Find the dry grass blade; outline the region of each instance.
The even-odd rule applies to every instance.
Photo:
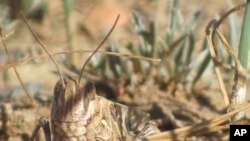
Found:
[[[215,32],[218,35],[224,46],[226,51],[227,51],[230,56],[231,57],[232,57],[236,64],[236,65],[240,65],[240,63],[233,51],[229,45],[225,37],[222,33],[218,28],[223,21],[231,14],[236,11],[241,9],[242,8],[246,5],[246,3],[242,3],[244,4],[241,4],[231,9],[219,18],[219,20],[212,20],[208,25],[206,29],[207,34],[210,27],[214,28],[213,29],[211,37],[213,46],[215,47]],[[216,52],[215,48],[214,49]]]
[[[218,21],[216,20],[211,20],[207,26],[206,29],[206,33],[207,39],[209,46],[210,53],[215,66],[215,69],[216,75],[218,79],[220,87],[223,97],[226,106],[230,105],[229,104],[229,99],[225,86],[219,66],[223,66],[222,64],[227,64],[225,66],[232,66],[225,63],[220,59],[218,54],[216,50],[216,47],[214,39],[215,39],[215,34],[217,33],[218,35],[218,31],[217,29],[219,26],[224,20],[226,18],[232,13],[240,9],[246,5],[245,3],[242,4],[237,6],[231,9],[223,15],[222,15]],[[227,52],[228,52],[230,56],[232,56],[232,58],[235,58],[234,61],[237,60],[236,57],[231,55],[230,54],[234,54],[229,49],[230,48],[229,45],[225,42],[225,38],[224,41],[220,35],[219,35],[221,40],[225,46],[228,45],[228,47],[226,47]],[[212,28],[212,33],[210,32],[210,28]],[[232,68],[234,67],[229,67]]]
[[[143,56],[136,55],[132,55],[125,53],[111,52],[104,51],[100,51],[98,52],[113,56],[126,57],[135,59],[139,59],[147,61],[156,62],[160,62],[161,60],[162,59],[155,58],[151,58]]]
[[[220,63],[217,62],[219,62],[218,59],[219,61],[218,57],[219,58],[217,53],[215,49],[215,45],[213,41],[212,40],[212,36],[213,32],[211,35],[210,28],[218,22],[216,20],[212,20],[212,22],[211,20],[206,28],[206,33],[207,39],[209,46],[209,48],[212,60],[213,60],[215,67],[215,71],[220,87],[223,97],[225,104],[227,107],[229,104],[229,99],[225,86],[222,76],[222,74],[219,67]]]
[[[214,47],[214,50],[216,54],[217,60],[216,58],[217,63],[226,68],[228,68],[230,69],[235,67],[231,66],[233,65],[228,64],[220,59],[218,55],[217,55],[215,43],[215,35],[217,31],[216,30],[220,25],[228,16],[234,12],[239,10],[245,6],[246,4],[247,3],[242,3],[244,4],[241,4],[229,10],[217,20],[215,20],[215,19],[210,22],[206,28],[206,33],[208,33],[210,28],[212,28],[211,38],[213,47]],[[225,49],[228,51],[226,47]],[[222,42],[224,41],[222,40],[221,40]],[[228,46],[229,48],[229,43]],[[230,68],[229,67],[227,66],[230,66]]]
[[[185,127],[180,128],[173,130],[150,136],[146,139],[149,141],[163,140],[173,140],[186,138],[190,136],[192,136],[203,133],[206,133],[217,130],[222,129],[228,128],[219,125],[221,124],[228,120],[233,116],[239,112],[244,110],[250,107],[250,103],[249,100],[246,104],[242,104],[241,106],[234,110],[218,117],[211,120],[202,122],[197,124]]]
[[[232,96],[230,100],[230,105],[228,106],[228,110],[230,111],[234,109],[239,105],[240,105],[245,102],[245,96],[244,96],[246,92],[246,73],[247,71],[243,67],[238,59],[227,42],[227,41],[224,36],[219,30],[218,28],[223,21],[231,14],[236,11],[239,10],[247,4],[242,4],[240,5],[235,7],[230,10],[219,19],[218,21],[214,20],[210,26],[213,25],[212,27],[213,29],[212,35],[210,37],[210,42],[212,41],[210,48],[211,47],[215,48],[215,35],[216,33],[219,37],[219,38],[223,44],[225,49],[229,55],[234,61],[236,65],[235,70],[235,74],[234,83],[232,91]],[[244,116],[244,112],[240,112],[232,118],[233,123],[234,122],[240,119]]]
[[[59,68],[56,62],[49,51],[44,44],[38,37],[34,31],[32,29],[23,13],[21,11],[21,15],[24,22],[32,34],[33,36],[36,40],[46,52],[49,56],[55,65],[58,72],[62,81],[63,86],[65,86],[64,82],[63,81],[62,73],[61,73]]]
[[[224,46],[225,49],[235,62],[236,66],[236,70],[237,68],[238,72],[242,72],[243,73],[242,71],[244,71],[244,69],[237,58],[233,51],[230,47],[226,39],[225,38],[225,37],[221,31],[217,28],[215,30],[218,35],[218,36],[222,42]]]
[[[30,94],[24,84],[21,77],[18,72],[17,68],[16,68],[14,64],[13,68],[16,75],[21,85],[21,86],[23,89],[26,95],[30,100],[32,106],[34,104],[32,96]],[[9,53],[6,42],[5,43],[5,38],[2,33],[2,28],[0,28],[0,36],[3,43],[3,46],[10,62],[12,62],[12,58]]]
[[[156,62],[160,62],[161,60],[162,59],[154,58],[145,57],[143,56],[133,55],[125,53],[112,52],[104,51],[98,51],[95,53],[102,53],[107,55],[123,57],[126,57],[134,59],[141,59],[147,61]],[[49,55],[47,54],[42,54],[40,55],[28,57],[21,59],[17,60],[19,61],[12,62],[3,66],[0,66],[0,71],[4,69],[7,69],[12,67],[16,65],[17,65],[30,61],[41,57],[45,57]],[[50,54],[52,55],[56,55],[72,53],[90,53],[94,51],[92,50],[65,50],[67,51],[53,52],[55,53],[51,52]]]
[[[236,11],[240,10],[240,9],[245,7],[246,5],[246,3],[243,3],[239,5],[234,7],[226,12],[225,14],[220,17],[220,19],[219,19],[217,24],[219,25],[231,14]]]

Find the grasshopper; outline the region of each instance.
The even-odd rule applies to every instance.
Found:
[[[142,139],[146,136],[159,132],[155,124],[149,120],[149,115],[144,113],[139,112],[133,109],[129,109],[127,106],[107,100],[107,99],[97,95],[95,89],[94,85],[90,82],[86,81],[83,87],[79,87],[77,82],[75,78],[68,77],[62,80],[66,83],[64,89],[60,79],[57,83],[55,87],[51,115],[51,124],[53,136],[53,141],[72,141],[76,140],[80,141],[93,140],[108,140],[117,141],[137,139]],[[41,126],[44,130],[46,135],[46,140],[50,141],[50,131],[48,121],[47,119],[42,117],[39,121],[37,128],[33,134],[32,137],[36,134],[37,129]]]
[[[40,128],[43,129],[46,141],[51,141],[53,135],[53,141],[83,141],[106,140],[112,141],[135,140],[140,140],[149,135],[151,135],[159,132],[159,130],[154,122],[150,121],[149,114],[137,111],[126,106],[109,100],[96,94],[95,88],[91,81],[86,80],[81,84],[81,78],[86,65],[90,59],[106,40],[113,30],[118,20],[119,16],[118,16],[111,30],[100,44],[92,53],[83,66],[79,77],[72,78],[74,77],[61,78],[56,84],[54,90],[54,96],[52,104],[51,117],[51,127],[52,131],[51,133],[49,121],[46,117],[41,117],[38,124],[32,134],[30,141],[34,140]],[[24,21],[35,38],[38,38],[31,29],[24,17]],[[45,49],[53,61],[54,61],[47,49]]]

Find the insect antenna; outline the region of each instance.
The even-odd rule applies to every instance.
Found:
[[[62,74],[55,60],[48,49],[47,48],[44,43],[43,43],[32,29],[23,13],[24,12],[20,12],[21,14],[21,16],[25,24],[28,28],[35,39],[45,51],[49,56],[55,65],[60,77],[60,80],[61,78],[63,89],[65,86],[65,84],[63,79]]]
[[[81,70],[78,81],[78,84],[80,84],[81,80],[81,78],[83,75],[84,70],[87,64],[93,56],[100,48],[108,38],[113,31],[115,27],[116,26],[120,16],[118,13],[118,16],[117,16],[115,21],[112,27],[109,31],[108,33],[102,41],[97,47],[91,54],[85,62]]]

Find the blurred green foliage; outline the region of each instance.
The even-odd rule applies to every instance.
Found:
[[[143,20],[143,18],[138,12],[134,12],[132,16],[134,30],[138,36],[138,44],[128,43],[125,47],[131,54],[136,55],[162,59],[161,63],[147,62],[149,61],[109,56],[104,55],[95,57],[94,62],[95,66],[94,69],[104,80],[108,78],[110,80],[125,79],[134,75],[141,75],[146,78],[149,77],[154,77],[157,82],[165,84],[173,80],[179,82],[189,82],[194,85],[200,78],[206,69],[210,61],[210,57],[205,38],[201,49],[196,49],[195,27],[201,11],[196,11],[189,19],[188,21],[182,22],[182,15],[180,10],[178,6],[178,0],[173,0],[175,1],[170,1],[171,5],[170,10],[168,14],[169,18],[168,20],[169,22],[166,28],[166,32],[165,37],[161,37],[158,33],[157,25],[157,21],[153,20],[149,21],[146,28],[146,24]],[[117,44],[111,44],[107,49],[107,51],[119,52],[121,47]],[[156,75],[152,76],[151,74],[155,70],[157,71]],[[195,55],[193,53],[198,50]]]
[[[46,4],[44,0],[0,0],[0,4],[2,8],[9,7],[7,8],[8,12],[7,11],[8,15],[3,15],[6,16],[7,16],[12,19],[16,19],[19,18],[19,15],[21,11],[29,18],[31,18],[40,21],[43,19],[44,12],[46,11]]]

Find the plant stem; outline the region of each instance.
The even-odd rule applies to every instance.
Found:
[[[242,29],[240,41],[240,45],[239,49],[238,58],[240,62],[241,66],[238,65],[235,73],[235,80],[234,78],[235,83],[233,89],[233,91],[231,99],[231,107],[234,109],[245,102],[246,96],[246,82],[247,78],[246,76],[245,69],[247,69],[248,63],[248,55],[250,44],[250,26],[249,28],[250,22],[250,0],[247,0],[247,2],[244,17]],[[243,118],[244,118],[244,111],[237,113],[232,119],[232,121],[233,125],[237,121]]]
[[[76,21],[73,15],[73,9],[74,11],[73,2],[72,0],[62,0],[63,4],[65,19],[65,24],[66,34],[68,42],[68,49],[72,50],[76,49],[77,42],[75,38],[76,30]],[[67,57],[69,58],[67,63],[71,62],[72,64],[77,65],[78,63],[77,59],[77,55],[75,54],[71,54]]]

